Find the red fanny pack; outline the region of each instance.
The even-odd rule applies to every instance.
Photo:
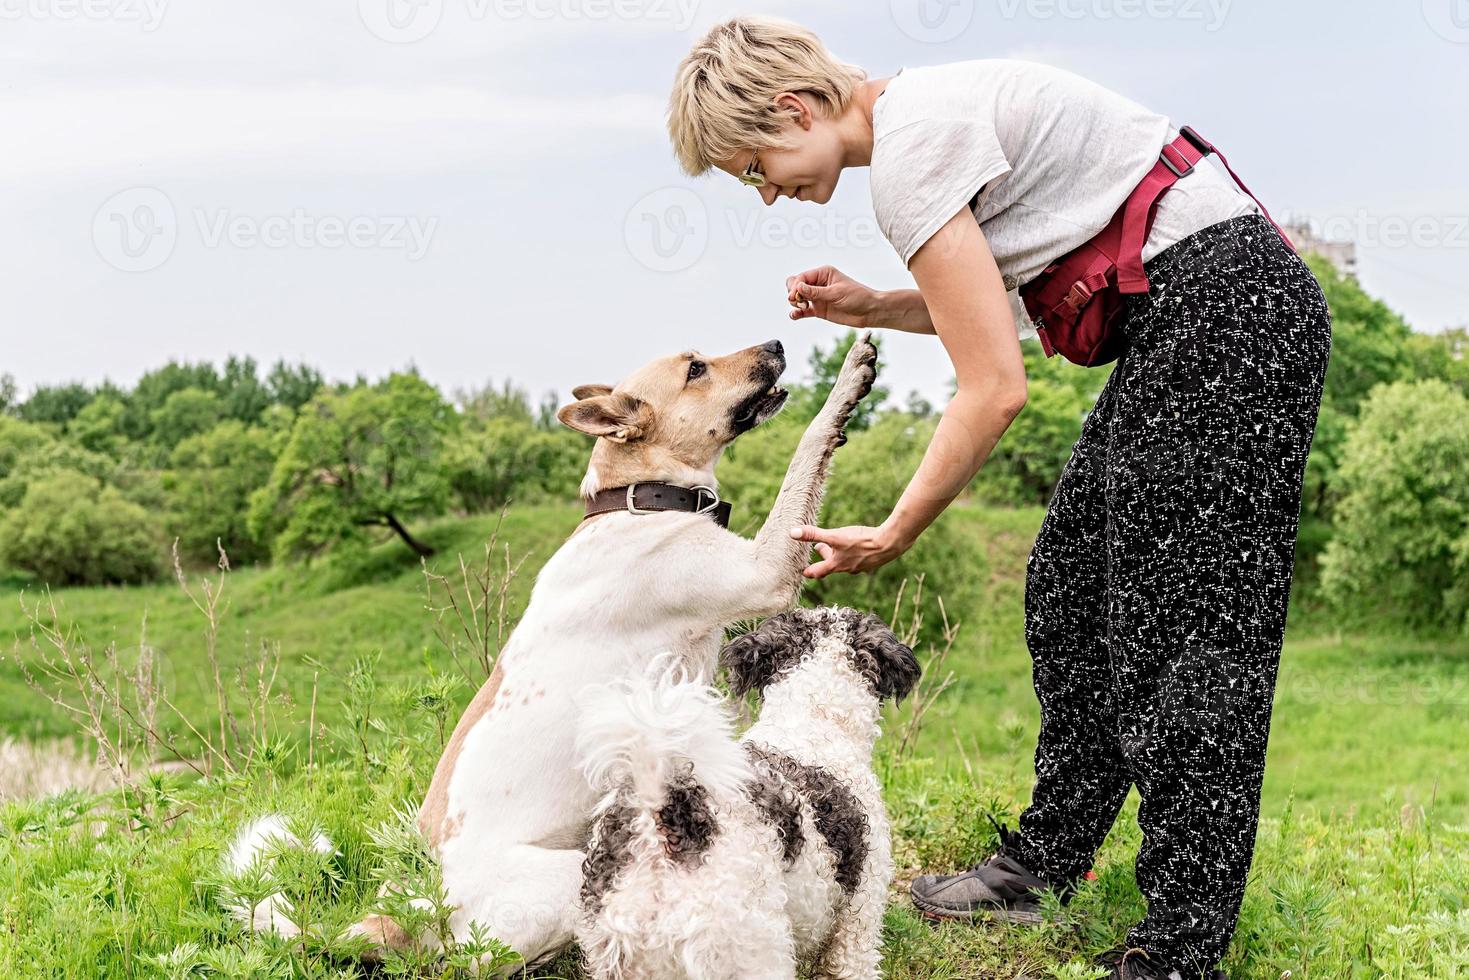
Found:
[[[1192,172],[1199,161],[1212,152],[1217,154],[1238,186],[1252,198],[1289,246],[1295,247],[1214,146],[1185,125],[1177,139],[1163,148],[1159,160],[1098,235],[1049,265],[1041,274],[1018,289],[1047,356],[1058,354],[1082,366],[1102,365],[1119,357],[1123,339],[1112,329],[1124,308],[1126,295],[1146,294],[1150,288],[1140,255],[1155,219],[1160,198],[1178,180]]]

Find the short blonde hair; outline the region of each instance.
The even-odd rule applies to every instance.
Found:
[[[835,59],[813,32],[794,23],[763,17],[738,17],[715,26],[692,49],[679,65],[668,109],[668,130],[682,170],[695,177],[708,171],[716,162],[730,159],[743,150],[788,146],[780,127],[789,116],[774,105],[775,97],[786,91],[812,95],[826,115],[836,116],[845,110],[865,72]]]

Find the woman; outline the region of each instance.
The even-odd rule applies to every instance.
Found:
[[[1197,977],[1213,971],[1233,933],[1253,851],[1273,689],[1285,621],[1302,481],[1330,345],[1329,313],[1314,278],[1252,201],[1212,167],[1198,166],[1163,194],[1142,251],[1148,291],[1128,298],[1115,334],[1123,352],[1061,476],[1028,564],[1025,623],[1041,717],[1033,801],[995,855],[961,875],[918,878],[912,898],[930,916],[1036,921],[1039,891],[1051,888],[1064,898],[1089,868],[1131,785],[1139,787],[1144,838],[1135,869],[1149,912],[1105,963],[1118,978]],[[681,165],[692,175],[716,168],[755,186],[767,206],[780,196],[826,204],[844,168],[869,166],[876,219],[914,278],[917,289],[876,292],[828,266],[803,272],[785,282],[793,317],[938,335],[952,361],[958,387],[909,486],[880,526],[792,529],[821,555],[806,575],[870,571],[900,556],[970,481],[1027,398],[1019,339],[1029,328],[1014,291],[1103,229],[1177,134],[1167,119],[1069,73],[1021,62],[981,61],[913,69],[877,81],[833,58],[812,33],[794,25],[751,17],[721,24],[700,41],[680,66],[670,104],[669,130]]]

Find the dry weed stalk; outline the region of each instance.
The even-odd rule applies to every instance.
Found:
[[[204,644],[218,717],[217,727],[196,725],[170,698],[160,679],[161,657],[148,640],[146,611],[142,619],[137,655],[129,668],[113,642],[96,654],[75,624],[66,622],[49,587],[41,601],[30,604],[22,593],[21,609],[30,627],[31,657],[20,661],[27,683],[32,689],[72,717],[84,735],[95,744],[98,758],[116,783],[126,788],[134,783],[136,765],[155,770],[160,749],[174,759],[162,767],[185,767],[204,777],[218,767],[233,773],[249,767],[257,748],[268,740],[271,719],[269,710],[281,659],[280,646],[262,642],[254,659],[238,671],[232,693],[219,653],[218,640],[227,603],[223,600],[231,566],[221,546],[217,575],[192,588],[183,571],[175,541],[173,552],[175,575],[181,589],[205,619]],[[157,724],[161,704],[192,734],[203,751],[202,758]],[[241,739],[235,697],[248,721],[249,738]]]
[[[435,636],[471,685],[476,686],[488,678],[517,618],[510,611],[510,589],[528,553],[512,563],[509,544],[500,545],[499,537],[506,511],[502,509],[493,532],[485,544],[482,562],[472,566],[460,553],[458,581],[430,569],[426,559],[421,563],[425,580],[425,607],[433,618]],[[476,678],[466,660],[480,671]]]
[[[961,624],[949,622],[942,597],[937,598],[942,627],[938,643],[931,643],[920,681],[910,694],[899,729],[899,736],[891,757],[900,762],[912,752],[922,731],[927,714],[940,697],[956,682],[956,674],[945,667]],[[916,575],[907,623],[902,622],[902,606],[908,583],[906,577],[896,595],[890,623],[902,642],[911,647],[916,645],[923,623],[922,598],[925,575]]]

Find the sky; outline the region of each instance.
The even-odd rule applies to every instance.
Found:
[[[721,174],[691,180],[678,172],[663,126],[673,67],[706,28],[735,13],[770,13],[812,26],[836,54],[882,78],[902,67],[986,57],[1030,58],[1077,72],[1197,129],[1216,143],[1269,208],[1358,243],[1361,283],[1425,332],[1469,322],[1469,136],[1463,101],[1469,89],[1469,0],[768,0],[757,6],[695,0],[0,0],[0,374],[13,374],[24,394],[38,384],[109,379],[124,385],[169,359],[222,361],[229,354],[312,363],[332,378],[375,377],[412,365],[446,392],[512,379],[536,397],[587,382],[613,382],[654,356],[692,348],[714,355],[776,337],[797,354],[838,335],[840,327],[786,318],[785,276],[827,262],[880,289],[912,282],[875,225],[865,169],[846,172],[829,206],[783,200],[765,209],[754,191]],[[934,337],[887,336],[884,384],[942,402],[952,373]]]

